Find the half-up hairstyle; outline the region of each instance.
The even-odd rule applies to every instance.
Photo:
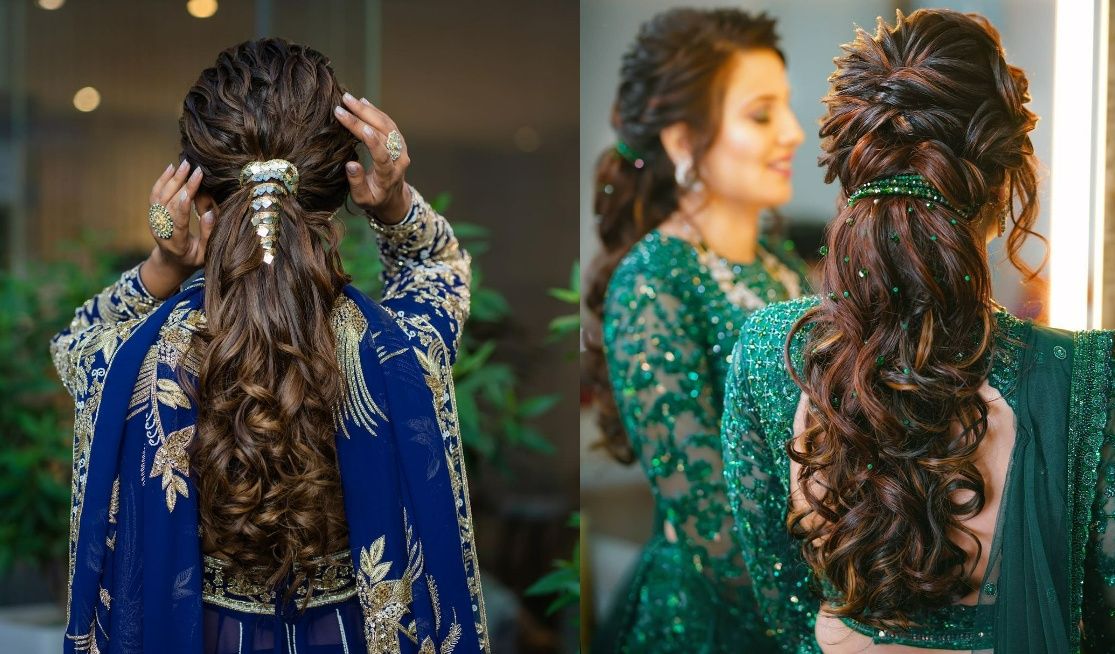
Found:
[[[194,397],[198,410],[196,446],[190,454],[198,485],[203,551],[220,553],[236,570],[261,566],[270,571],[272,588],[289,579],[291,590],[317,570],[313,559],[343,548],[348,541],[334,441],[334,409],[339,406],[343,383],[336,356],[330,320],[335,300],[347,281],[337,249],[341,227],[332,215],[344,202],[348,189],[343,166],[356,158],[354,138],[332,115],[344,92],[323,54],[276,38],[243,43],[221,53],[213,67],[205,69],[186,97],[180,124],[183,157],[204,170],[202,187],[219,205],[219,215],[209,242],[205,269],[205,326],[193,339],[201,361]],[[296,193],[280,194],[274,262],[265,263],[261,240],[251,221],[251,183],[241,185],[241,172],[247,163],[287,159],[300,173]]]
[[[603,446],[617,459],[627,464],[636,460],[622,425],[609,381],[603,352],[601,326],[605,296],[613,271],[632,246],[677,210],[679,197],[674,165],[661,143],[660,132],[672,124],[685,123],[692,138],[693,166],[696,171],[719,133],[727,77],[734,54],[754,50],[771,50],[784,60],[774,29],[774,21],[763,14],[756,16],[734,9],[701,10],[684,8],[665,11],[646,22],[622,60],[620,83],[610,120],[618,143],[601,154],[596,165],[594,207],[602,250],[590,266],[585,302],[591,316],[585,331],[586,352],[585,375],[597,401]]]
[[[1035,165],[1029,133],[1035,125],[1023,71],[1006,63],[997,31],[983,17],[941,10],[919,10],[889,26],[880,19],[874,36],[861,30],[837,60],[820,132],[827,183],[837,179],[844,190],[840,212],[828,228],[821,303],[793,327],[792,334],[809,324],[803,371],[794,377],[810,401],[804,434],[787,444],[788,455],[801,466],[798,481],[805,506],[791,507],[787,526],[801,540],[806,563],[838,592],[830,612],[879,627],[906,627],[917,612],[954,602],[971,590],[965,552],[949,534],[979,540],[961,521],[978,514],[985,504],[983,480],[974,459],[987,430],[988,407],[977,391],[989,375],[995,323],[985,237],[1004,210],[1014,222],[1007,248],[1014,265],[1034,276],[1017,255],[1037,213]],[[921,174],[959,212],[925,199],[898,195],[865,197],[848,206],[847,197],[864,183],[905,173]]]

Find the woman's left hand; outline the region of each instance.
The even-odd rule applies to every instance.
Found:
[[[397,223],[404,219],[410,207],[411,200],[409,188],[405,181],[405,173],[410,163],[410,158],[397,126],[389,116],[365,99],[358,100],[350,94],[344,93],[343,100],[345,107],[337,106],[334,111],[338,121],[366,146],[370,155],[372,166],[367,170],[358,162],[347,162],[346,169],[352,200],[364,211],[374,215],[381,222],[389,224]],[[396,150],[392,153],[390,142],[393,134],[397,141]]]
[[[184,160],[177,169],[170,165],[153,185],[149,200],[151,205],[160,204],[166,208],[172,219],[172,229],[169,238],[162,238],[151,228],[156,245],[140,270],[141,281],[152,295],[162,298],[167,297],[204,264],[206,247],[215,219],[212,209],[200,217],[199,234],[191,234],[189,230],[194,198],[203,178],[200,166],[188,178],[189,164]]]

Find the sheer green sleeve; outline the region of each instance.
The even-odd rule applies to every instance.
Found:
[[[1084,592],[1082,607],[1083,637],[1081,645],[1084,652],[1115,652],[1115,386],[1108,390],[1107,415],[1097,473],[1097,488],[1092,513],[1091,534],[1085,561]]]
[[[723,479],[719,428],[720,404],[711,384],[710,362],[702,335],[707,330],[696,307],[687,306],[681,281],[644,266],[621,265],[613,276],[605,308],[605,347],[610,378],[624,427],[649,480],[659,508],[660,527],[666,540],[683,548],[697,571],[713,582],[722,601],[735,605],[753,604],[738,546],[733,541]]]
[[[734,352],[726,386],[725,411],[721,427],[727,491],[744,560],[758,599],[759,609],[768,629],[786,653],[820,653],[813,633],[819,603],[811,589],[811,573],[800,556],[800,544],[788,534],[785,524],[788,488],[780,476],[783,443],[792,431],[792,417],[799,393],[784,370],[781,347],[786,325],[768,310],[752,315]]]

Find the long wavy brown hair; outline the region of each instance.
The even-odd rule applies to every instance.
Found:
[[[962,521],[979,513],[985,504],[984,481],[974,462],[987,429],[988,408],[977,392],[989,373],[995,324],[985,237],[1004,210],[1014,222],[1006,244],[1010,260],[1027,275],[1036,275],[1018,255],[1037,213],[1035,162],[1029,134],[1036,124],[1023,71],[1006,63],[997,31],[981,16],[941,10],[919,10],[889,26],[880,19],[874,36],[861,30],[837,60],[820,132],[827,183],[838,179],[846,195],[866,182],[906,172],[918,172],[942,192],[952,206],[975,211],[970,219],[938,203],[902,196],[867,198],[842,208],[828,229],[821,304],[796,323],[790,337],[809,324],[804,367],[796,380],[810,400],[804,433],[786,445],[790,458],[801,466],[798,481],[805,504],[790,508],[788,527],[801,540],[805,561],[837,590],[830,612],[881,627],[908,627],[917,611],[954,602],[972,589],[964,550],[949,537],[956,533],[980,542]]]
[[[583,382],[593,391],[602,435],[600,444],[619,461],[630,464],[635,458],[621,421],[606,368],[601,327],[605,295],[614,270],[632,246],[678,209],[678,192],[674,166],[660,140],[661,131],[672,124],[685,123],[692,138],[693,163],[697,170],[720,130],[722,106],[729,66],[735,54],[752,50],[771,50],[784,60],[774,28],[774,21],[764,14],[755,16],[735,9],[704,10],[684,8],[662,12],[643,24],[635,41],[622,58],[620,82],[610,121],[619,142],[629,150],[626,158],[613,146],[601,153],[596,166],[594,205],[601,250],[587,272],[585,347]]]
[[[194,396],[198,409],[197,436],[190,455],[198,486],[203,550],[228,559],[236,570],[260,566],[271,572],[269,583],[273,588],[288,580],[292,589],[316,571],[315,558],[343,548],[347,535],[335,446],[334,411],[341,399],[343,383],[335,352],[330,316],[335,300],[347,281],[337,248],[341,233],[333,214],[343,204],[348,190],[343,165],[356,158],[355,140],[333,116],[333,108],[340,105],[343,92],[326,57],[315,50],[278,39],[263,39],[239,44],[220,53],[214,66],[204,70],[185,98],[180,126],[183,157],[204,170],[202,187],[219,205],[218,218],[209,242],[205,267],[205,324],[192,341],[201,360]],[[250,162],[275,158],[290,160],[301,174],[296,194],[282,195],[276,257],[271,265],[263,263],[259,238],[250,222],[250,187],[239,184],[241,169]]]

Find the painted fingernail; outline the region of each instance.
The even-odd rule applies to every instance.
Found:
[[[197,167],[191,175],[191,179],[195,179],[201,176],[202,172],[201,168]]]
[[[338,116],[343,117],[348,116],[348,112],[342,107],[338,106],[336,107],[335,108],[335,112]]]
[[[187,160],[183,160],[179,166],[179,170],[187,170],[189,165]]]
[[[343,94],[343,98],[347,101],[355,101],[355,98],[350,93],[346,92]]]
[[[371,103],[365,98],[361,98],[360,102],[366,105],[371,106]]]
[[[360,169],[359,165],[355,162],[348,162],[345,167],[347,172],[351,175],[357,175]]]
[[[374,131],[369,126],[365,125],[363,128],[363,132],[366,136],[370,137],[374,136]]]
[[[171,172],[174,168],[173,164],[168,164],[167,168],[165,169],[164,174]]]

